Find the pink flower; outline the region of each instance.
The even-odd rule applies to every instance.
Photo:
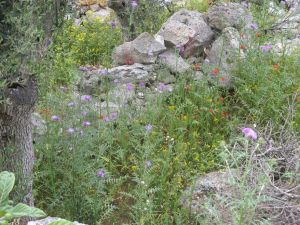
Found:
[[[242,127],[242,132],[244,133],[245,137],[250,138],[248,139],[256,140],[257,138],[257,133],[251,128],[244,127],[243,129]]]
[[[84,126],[86,126],[86,127],[91,125],[91,122],[87,121],[85,121],[81,124]]]

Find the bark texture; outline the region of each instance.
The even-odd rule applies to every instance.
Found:
[[[13,172],[16,174],[17,180],[16,186],[14,190],[14,198],[27,204],[33,206],[32,185],[32,173],[34,161],[34,155],[32,139],[32,132],[31,115],[35,104],[37,100],[37,92],[36,81],[32,75],[26,77],[26,78],[22,84],[16,82],[8,85],[4,88],[1,93],[6,101],[0,102],[0,170],[5,170]]]

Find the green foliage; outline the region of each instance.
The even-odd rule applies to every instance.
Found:
[[[120,16],[124,22],[122,22],[128,26],[127,32],[131,40],[133,39],[141,33],[146,32],[152,33],[156,33],[171,14],[172,12],[165,7],[161,0],[147,1],[149,0],[139,0],[137,8],[133,8],[129,5],[124,11],[120,12]]]
[[[185,7],[190,10],[193,10],[201,12],[206,12],[208,10],[209,6],[209,4],[213,1],[209,0],[189,0],[185,1]]]
[[[15,206],[11,206],[12,202],[8,200],[9,194],[12,190],[15,182],[15,178],[14,174],[6,171],[0,173],[0,224],[6,224],[6,223],[11,221],[15,218],[23,217],[25,216],[38,218],[39,217],[43,217],[47,215],[42,211],[42,210],[19,203]]]

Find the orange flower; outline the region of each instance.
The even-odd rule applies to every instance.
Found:
[[[273,69],[276,71],[280,70],[279,69],[279,64],[277,63],[273,65]]]
[[[221,114],[222,118],[228,118],[229,117],[229,113],[224,111],[222,111]]]
[[[215,68],[212,70],[212,74],[216,76],[219,72],[219,69],[217,68]]]
[[[240,49],[245,50],[246,50],[246,46],[242,44],[240,45]]]
[[[211,107],[208,111],[213,114],[214,112],[214,111]]]
[[[220,79],[220,81],[225,81],[225,77],[222,76]]]
[[[261,36],[260,33],[256,32],[255,36],[257,37],[257,38]]]
[[[300,103],[300,98],[299,96],[296,100],[297,103]]]
[[[197,64],[194,64],[194,69],[195,71],[199,71],[201,69],[201,65],[199,63],[195,63]]]

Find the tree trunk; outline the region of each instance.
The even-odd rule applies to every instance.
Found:
[[[31,115],[35,104],[37,100],[37,91],[36,82],[31,74],[23,84],[15,83],[9,85],[2,90],[2,92],[5,101],[0,103],[0,170],[7,170],[15,173],[16,177],[16,184],[13,195],[13,199],[24,203],[33,206],[32,185],[32,176],[34,160],[34,155],[32,139],[32,132]]]

